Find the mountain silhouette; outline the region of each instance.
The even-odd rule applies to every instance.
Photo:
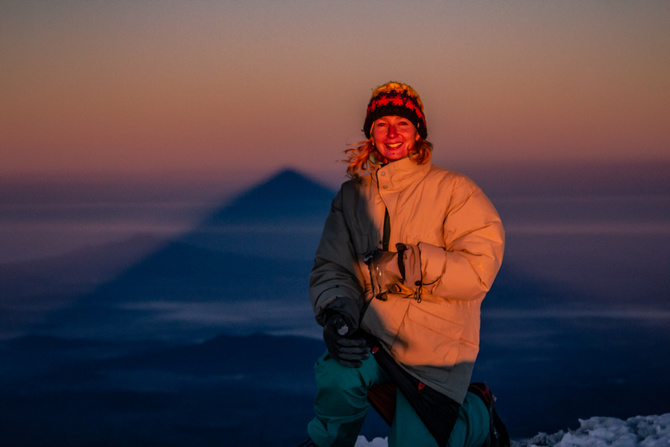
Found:
[[[281,259],[292,261],[307,260],[311,262],[335,192],[322,185],[291,169],[287,169],[279,172],[271,178],[241,194],[226,205],[214,211],[189,233],[182,236],[181,242],[207,249],[247,256]]]
[[[156,317],[167,307],[170,312],[204,315],[208,312],[236,312],[240,307],[231,304],[253,302],[280,302],[299,307],[301,317],[313,324],[308,295],[307,280],[322,227],[335,192],[292,170],[283,170],[268,180],[250,189],[214,211],[191,231],[168,241],[93,290],[80,296],[74,303],[51,313],[39,327],[42,334],[85,334],[92,338],[96,333],[103,338],[141,333],[167,331],[168,338],[178,334],[178,322],[165,323]],[[260,306],[257,312],[267,320],[270,307]],[[216,311],[208,303],[217,304]],[[222,315],[234,319],[235,315]]]

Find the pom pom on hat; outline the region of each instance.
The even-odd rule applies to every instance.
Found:
[[[408,85],[396,82],[389,82],[374,90],[368,106],[363,130],[367,138],[370,138],[372,125],[375,120],[385,116],[400,116],[410,120],[417,130],[421,138],[426,139],[427,135],[427,130],[425,117],[423,111],[423,105],[419,96],[415,90]]]

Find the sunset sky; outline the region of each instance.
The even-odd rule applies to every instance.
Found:
[[[43,1],[3,0],[0,4],[0,175],[158,174],[269,171],[286,166],[312,171],[344,168],[338,163],[347,144],[361,141],[365,107],[373,88],[392,79],[411,84],[422,96],[437,164],[533,161],[670,161],[670,1],[515,1],[499,2],[422,1]]]

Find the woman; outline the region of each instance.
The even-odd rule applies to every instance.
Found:
[[[363,130],[368,140],[347,152],[349,159],[348,174],[352,179],[344,183],[332,203],[310,276],[310,296],[317,321],[324,327],[324,339],[329,350],[315,365],[318,390],[315,402],[316,416],[307,426],[313,446],[354,446],[371,400],[381,406],[378,390],[383,383],[398,389],[391,415],[380,410],[391,424],[389,446],[480,446],[487,438],[490,414],[482,401],[467,391],[479,345],[480,306],[500,267],[504,246],[504,231],[497,212],[482,191],[468,177],[430,164],[432,144],[428,142],[425,116],[419,95],[408,85],[391,82],[376,88],[369,103]]]

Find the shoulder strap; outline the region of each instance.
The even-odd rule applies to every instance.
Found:
[[[390,218],[389,213],[387,207],[385,210],[384,226],[383,235],[383,250],[387,251],[389,250],[390,230]]]

